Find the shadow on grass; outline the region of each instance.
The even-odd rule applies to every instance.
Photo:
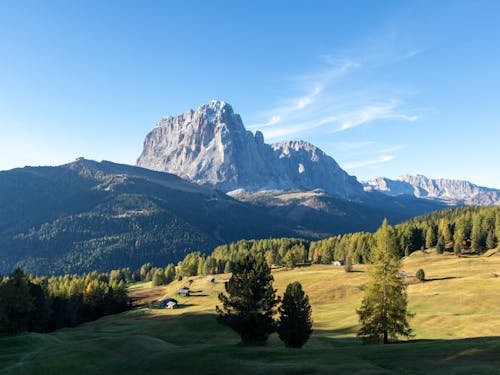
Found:
[[[57,340],[36,340],[46,336],[29,334],[0,339],[0,374],[14,364],[21,363],[18,374],[71,373],[76,375],[94,373],[97,366],[105,373],[135,374],[142,373],[163,373],[167,362],[169,373],[204,374],[276,374],[334,373],[421,374],[497,373],[500,366],[500,337],[483,337],[449,340],[415,340],[396,342],[390,345],[362,345],[360,340],[355,337],[357,326],[345,326],[338,329],[315,329],[310,340],[303,349],[286,349],[276,335],[272,335],[265,346],[252,347],[239,345],[239,336],[228,328],[217,323],[215,313],[185,311],[178,314],[159,314],[145,315],[138,318],[122,314],[97,320],[78,327],[46,335],[50,337],[57,335]],[[140,353],[142,361],[130,360],[132,353]],[[117,323],[123,324],[124,330],[117,330]],[[177,347],[167,346],[162,342],[172,343]],[[194,305],[186,304],[178,307],[185,308]],[[112,333],[106,328],[113,327]]]
[[[438,281],[454,279],[459,279],[463,277],[449,276],[447,277],[443,277],[431,278],[427,278],[426,277],[425,282]]]

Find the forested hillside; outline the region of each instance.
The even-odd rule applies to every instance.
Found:
[[[189,252],[198,251],[205,255],[218,245],[245,238],[302,237],[311,240],[359,230],[374,231],[385,216],[392,222],[400,222],[417,214],[430,211],[442,206],[416,200],[387,197],[378,193],[372,194],[370,202],[355,202],[331,196],[323,192],[290,192],[264,199],[248,199],[243,202],[232,198],[221,192],[189,183],[171,174],[108,162],[97,162],[80,159],[72,163],[56,167],[29,167],[0,172],[0,273],[8,274],[16,267],[22,267],[25,271],[45,275],[108,270],[126,267],[134,269],[147,262],[158,264],[177,263]]]
[[[146,262],[164,263],[181,260],[188,252],[196,250],[208,251],[218,244],[245,237],[287,236],[292,233],[286,226],[268,215],[261,209],[235,200],[220,192],[193,185],[173,175],[107,162],[99,163],[81,159],[73,163],[58,167],[29,167],[0,173],[0,273],[8,274],[16,266],[22,267],[25,271],[40,274],[60,274],[77,272],[104,271],[124,267],[136,268]]]
[[[342,260],[353,264],[370,263],[370,251],[374,245],[373,233],[365,232],[357,232],[335,236],[321,241],[309,241],[302,239],[288,238],[253,240],[242,240],[216,247],[210,255],[206,256],[200,253],[191,253],[176,267],[179,276],[193,276],[199,274],[210,274],[230,272],[232,264],[239,258],[248,254],[264,256],[269,265],[293,267],[311,262],[317,263],[330,264],[335,260]],[[438,253],[453,252],[458,256],[464,253],[480,253],[498,246],[500,235],[500,207],[463,207],[454,209],[448,209],[417,217],[394,226],[401,258],[417,250],[436,248]]]

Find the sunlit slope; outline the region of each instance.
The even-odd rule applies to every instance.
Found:
[[[500,255],[455,258],[451,255],[417,252],[404,260],[402,269],[412,275],[421,267],[430,281],[420,283],[413,277],[408,277],[410,310],[417,313],[412,322],[416,334],[415,341],[409,344],[364,346],[356,337],[358,322],[355,310],[360,304],[366,279],[365,266],[356,265],[353,273],[346,273],[341,267],[318,265],[290,270],[274,270],[275,286],[281,294],[288,283],[297,280],[302,283],[311,300],[314,316],[314,334],[302,350],[285,349],[276,335],[272,335],[265,347],[249,348],[238,346],[239,338],[230,330],[215,322],[215,307],[218,293],[223,290],[224,282],[230,275],[217,275],[215,284],[201,276],[192,278],[191,289],[195,293],[188,297],[176,297],[181,305],[177,310],[159,309],[156,301],[163,296],[174,296],[177,288],[189,284],[189,280],[177,281],[166,287],[150,288],[147,283],[133,285],[130,294],[147,305],[116,316],[111,316],[71,329],[66,329],[49,334],[32,334],[0,339],[0,373],[13,374],[134,374],[150,372],[176,374],[184,373],[209,374],[275,374],[334,373],[393,374],[400,373],[499,374],[500,359]]]

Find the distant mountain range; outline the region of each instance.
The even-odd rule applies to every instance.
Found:
[[[421,175],[404,175],[395,180],[382,177],[363,182],[366,191],[377,191],[390,196],[412,196],[424,199],[440,201],[454,205],[481,205],[485,206],[494,205],[500,205],[500,190],[478,186],[468,181],[444,179],[431,179]]]

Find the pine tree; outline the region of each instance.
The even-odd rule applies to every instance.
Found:
[[[475,214],[472,221],[471,242],[471,247],[473,251],[479,252],[483,250],[485,246],[486,238],[482,225],[481,215]]]
[[[425,244],[426,248],[431,248],[435,246],[437,240],[436,229],[431,225],[427,228],[425,240]]]
[[[445,241],[443,237],[439,235],[436,247],[438,254],[443,254],[443,253],[445,249]]]
[[[366,287],[366,293],[361,306],[357,311],[362,326],[358,334],[365,342],[378,342],[382,339],[384,344],[388,343],[388,339],[399,336],[412,337],[412,330],[409,325],[409,319],[414,315],[407,311],[407,298],[406,287],[399,273],[400,263],[394,230],[385,219],[382,225],[375,235],[376,246],[372,254],[372,266],[369,271],[369,280]]]
[[[174,264],[168,264],[164,271],[165,273],[166,284],[168,284],[175,280],[176,272]]]
[[[165,271],[161,268],[156,268],[152,270],[153,277],[152,275],[152,286],[159,286],[167,284],[166,276],[165,275]]]
[[[487,249],[493,249],[497,247],[497,238],[494,231],[492,229],[488,234],[487,238],[486,239],[486,245]]]
[[[454,254],[457,255],[461,254],[462,250],[462,241],[458,240],[455,240],[454,247]]]
[[[17,334],[24,331],[29,328],[29,320],[34,309],[33,300],[25,274],[21,269],[17,268],[11,274],[0,286],[0,330],[8,334]]]
[[[497,241],[500,237],[500,209],[497,208],[495,219],[495,226]]]
[[[229,326],[240,335],[243,344],[260,344],[265,342],[270,334],[275,331],[276,325],[273,317],[278,300],[275,295],[276,291],[272,286],[273,279],[270,268],[262,256],[255,258],[249,255],[236,261],[231,278],[225,285],[226,294],[220,292],[219,299],[223,304],[222,309],[218,305],[216,308],[219,315],[217,319],[219,323]]]
[[[277,329],[280,339],[284,342],[286,347],[295,348],[301,348],[308,340],[312,332],[312,327],[311,308],[308,297],[304,292],[299,282],[289,283],[286,289],[281,305],[279,309],[280,316]]]

